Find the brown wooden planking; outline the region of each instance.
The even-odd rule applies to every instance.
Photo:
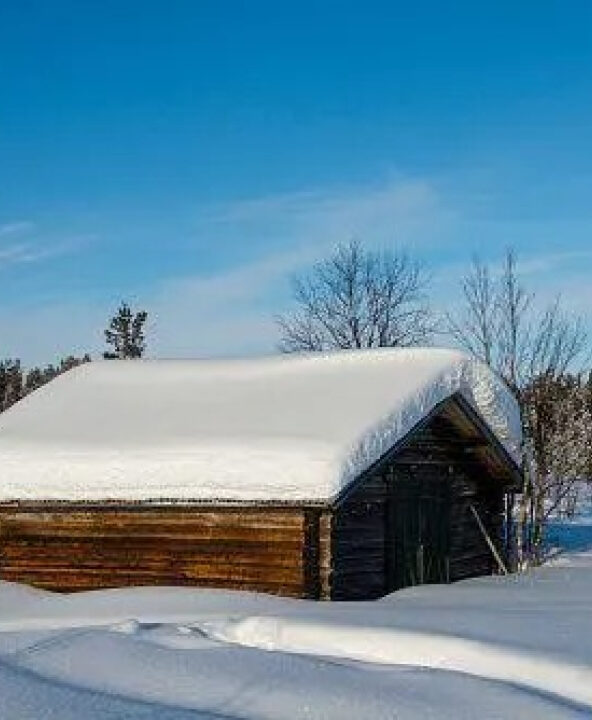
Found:
[[[112,530],[115,534],[130,527],[149,530],[163,527],[176,534],[190,532],[197,526],[208,529],[230,526],[243,529],[262,528],[280,529],[289,531],[302,529],[304,522],[301,510],[286,513],[285,522],[280,522],[278,518],[266,518],[262,509],[262,516],[255,516],[252,512],[241,516],[229,515],[222,513],[214,519],[209,512],[206,516],[198,510],[194,511],[193,517],[180,517],[165,507],[158,512],[152,510],[148,513],[140,508],[136,511],[110,512],[92,511],[82,513],[69,511],[66,505],[62,510],[50,512],[17,510],[0,507],[0,516],[12,525],[20,524],[24,526],[50,522],[58,528],[64,528],[76,532],[78,528],[85,531],[90,527],[108,532]]]
[[[160,585],[169,586],[188,586],[218,588],[241,589],[247,591],[283,594],[282,588],[289,589],[289,595],[295,597],[308,597],[301,582],[294,583],[278,582],[272,577],[268,576],[255,580],[216,578],[199,578],[178,573],[122,571],[116,574],[111,571],[93,574],[83,571],[69,573],[61,568],[35,572],[30,569],[10,568],[3,569],[2,580],[31,584],[36,587],[61,592],[70,592],[76,590],[91,590],[105,588]]]
[[[193,525],[197,514],[206,522],[217,524],[231,521],[252,524],[298,524],[303,522],[301,506],[288,505],[280,507],[269,505],[230,507],[206,505],[186,506],[159,504],[145,504],[138,502],[132,506],[111,501],[101,504],[87,503],[88,507],[81,508],[80,503],[66,502],[54,503],[50,501],[36,503],[27,502],[17,503],[0,503],[0,512],[14,513],[23,516],[30,514],[36,517],[61,515],[74,520],[91,520],[99,522],[101,518],[142,518],[142,522],[160,522],[163,516],[168,516],[178,523],[185,521]]]
[[[74,574],[50,572],[46,574],[20,571],[14,572],[8,569],[3,579],[9,581],[26,583],[39,588],[59,592],[71,592],[121,587],[144,586],[180,586],[229,589],[285,595],[292,597],[303,597],[302,587],[300,583],[293,585],[286,583],[270,581],[252,582],[217,580],[214,585],[208,581],[174,575],[144,573],[143,575],[130,573],[122,573],[116,576],[111,573],[92,575],[81,573]]]
[[[3,511],[0,507],[0,536],[43,534],[44,538],[52,535],[63,536],[87,535],[125,537],[131,535],[152,537],[155,531],[161,536],[216,539],[222,537],[233,537],[239,539],[247,539],[255,533],[265,535],[271,539],[298,537],[304,530],[303,512],[286,512],[282,519],[276,512],[270,516],[265,511],[258,515],[251,512],[243,514],[217,513],[195,511],[192,516],[167,510],[144,512],[69,512],[65,510],[58,512],[35,512]]]
[[[205,553],[235,553],[248,555],[251,551],[266,550],[272,553],[291,553],[302,546],[302,537],[286,540],[269,540],[268,538],[252,537],[247,540],[234,539],[182,538],[171,538],[154,533],[152,537],[138,537],[131,535],[126,537],[74,536],[52,536],[44,538],[42,534],[37,534],[28,536],[22,535],[2,539],[0,546],[0,553],[2,547],[18,547],[45,548],[58,547],[66,543],[83,548],[88,546],[110,548],[128,547],[132,550],[141,551],[154,546],[155,539],[159,540],[162,547],[175,547],[181,553],[196,551],[201,551]]]
[[[79,567],[117,568],[123,565],[127,567],[196,568],[203,567],[204,571],[211,567],[234,568],[236,572],[245,572],[250,568],[270,568],[278,572],[287,568],[294,572],[302,573],[306,565],[301,558],[294,557],[291,563],[289,557],[279,558],[263,554],[249,558],[236,558],[211,554],[207,556],[197,553],[180,557],[176,553],[160,550],[156,552],[149,549],[144,554],[85,552],[81,552],[66,545],[61,551],[46,551],[34,552],[21,548],[6,548],[1,555],[2,568],[13,566],[44,567],[50,565],[67,567],[74,563]]]
[[[76,566],[56,565],[49,562],[45,565],[36,566],[29,563],[21,565],[7,563],[3,568],[3,573],[20,572],[30,575],[40,575],[53,574],[57,576],[78,575],[89,577],[108,575],[114,578],[121,576],[153,579],[159,575],[173,580],[177,578],[192,579],[210,583],[218,580],[244,582],[265,582],[270,580],[270,569],[265,566],[236,566],[190,563],[186,565],[158,565],[154,567],[124,565],[109,567],[91,567],[78,564]],[[294,585],[303,584],[303,568],[273,568],[273,582]]]
[[[192,561],[197,557],[207,562],[222,562],[240,565],[265,564],[280,566],[291,566],[302,567],[304,560],[299,553],[301,545],[295,545],[287,549],[271,543],[227,546],[201,543],[201,545],[175,543],[173,547],[161,542],[157,544],[148,542],[138,543],[136,539],[131,539],[123,546],[119,543],[106,543],[93,540],[72,542],[67,539],[52,540],[45,542],[40,537],[33,540],[25,539],[11,540],[3,543],[0,547],[0,557],[3,562],[20,559],[41,562],[45,559],[66,560],[77,556],[95,564],[124,557],[128,560],[159,559],[180,562]]]
[[[275,541],[292,541],[303,536],[303,529],[285,529],[265,527],[257,528],[249,528],[232,526],[211,528],[197,526],[182,532],[171,532],[167,526],[160,529],[155,526],[149,530],[142,526],[138,528],[132,524],[127,528],[116,531],[103,527],[96,527],[90,526],[86,529],[79,527],[69,529],[65,527],[56,527],[49,522],[26,526],[22,525],[17,526],[6,523],[5,530],[0,537],[8,539],[12,537],[74,537],[84,538],[88,536],[105,539],[114,538],[119,540],[131,537],[150,539],[157,535],[161,537],[180,542],[184,540],[198,541],[220,540],[225,539],[239,541],[248,541],[253,538],[265,539]],[[0,515],[0,524],[2,519]]]
[[[295,596],[309,596],[312,590],[307,584],[310,573],[310,559],[305,552],[305,518],[302,509],[288,508],[284,510],[256,509],[214,511],[210,509],[180,510],[168,507],[145,510],[121,510],[111,507],[97,511],[70,510],[64,505],[57,510],[35,512],[30,509],[0,508],[0,578],[22,581],[55,590],[84,589],[140,584],[187,585],[225,587],[282,592]]]

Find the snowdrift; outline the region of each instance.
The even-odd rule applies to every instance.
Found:
[[[132,588],[60,596],[0,582],[0,717],[12,720],[96,718],[212,718],[232,720],[313,720],[458,718],[585,718],[592,713],[592,617],[589,600],[592,589],[592,554],[581,554],[521,576],[491,577],[449,585],[412,587],[375,602],[322,604],[247,593],[177,588]]]

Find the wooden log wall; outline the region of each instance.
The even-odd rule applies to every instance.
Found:
[[[338,600],[372,599],[383,596],[387,592],[385,554],[386,538],[386,508],[387,496],[386,485],[382,476],[377,475],[364,482],[335,513],[333,517],[331,540],[332,544],[331,561],[331,569],[324,568],[330,575],[330,598]]]
[[[471,504],[475,507],[493,541],[503,555],[502,538],[504,489],[498,478],[492,477],[471,451],[470,445],[444,417],[438,417],[419,433],[414,439],[397,457],[394,463],[394,472],[412,469],[418,478],[427,475],[449,484],[449,545],[450,581],[489,574],[496,570],[495,561],[470,509]]]
[[[451,581],[492,573],[496,567],[490,551],[470,510],[470,504],[474,504],[497,547],[502,550],[503,502],[504,494],[503,485],[472,455],[470,445],[445,417],[437,417],[417,434],[388,464],[384,464],[370,477],[350,494],[336,510],[332,519],[330,565],[322,570],[329,579],[329,596],[334,599],[369,599],[379,597],[402,586],[400,571],[396,566],[401,556],[396,544],[397,529],[393,524],[398,516],[391,504],[397,502],[396,483],[411,480],[420,484],[436,483],[445,484],[448,501],[446,505],[448,536],[446,540],[446,580]]]
[[[110,507],[74,509],[63,506],[50,508],[0,507],[0,579],[21,582],[50,590],[71,591],[137,585],[184,585],[243,589],[299,597],[314,597],[318,594],[317,543],[314,518],[299,508],[267,508],[217,509],[160,507],[129,509]]]
[[[470,509],[471,504],[476,509],[488,533],[502,556],[504,554],[502,540],[503,514],[503,494],[497,492],[492,488],[480,485],[473,480],[470,475],[458,472],[452,479],[453,489],[450,513],[450,580],[455,581],[471,577],[490,574],[498,571],[497,565]]]

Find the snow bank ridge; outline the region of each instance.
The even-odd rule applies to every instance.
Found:
[[[546,694],[551,693],[587,707],[592,707],[592,670],[590,666],[552,658],[534,651],[522,650],[461,637],[389,628],[358,627],[264,616],[199,624],[199,628],[209,637],[216,640],[268,651],[276,651],[338,658],[377,664],[417,666],[458,672],[482,678],[518,684]]]

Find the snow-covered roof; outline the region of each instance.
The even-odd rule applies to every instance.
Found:
[[[518,409],[512,395],[489,369],[458,351],[438,349],[388,349],[231,360],[109,361],[88,363],[68,372],[37,391],[0,416],[0,500],[204,500],[251,501],[330,500],[404,436],[440,402],[459,392],[475,409],[515,460],[519,460],[521,437]]]

